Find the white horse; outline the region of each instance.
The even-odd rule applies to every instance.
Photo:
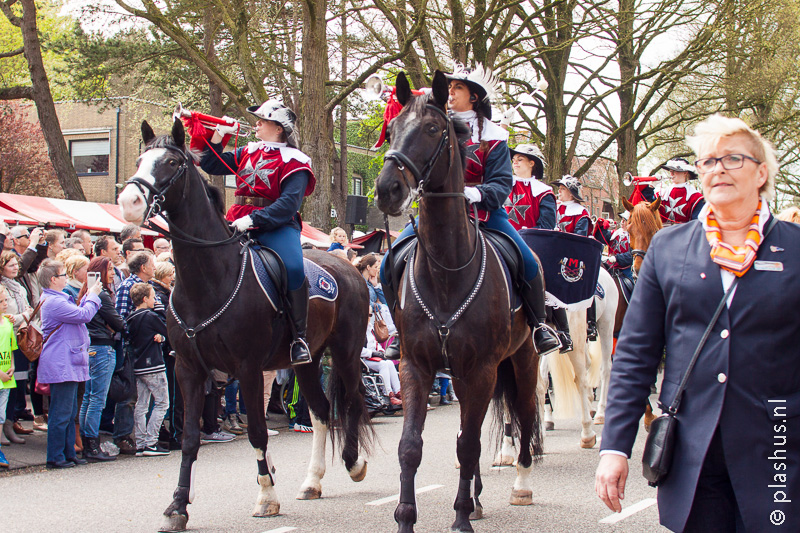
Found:
[[[551,422],[550,416],[544,405],[548,370],[552,377],[554,390],[551,400],[554,416],[558,418],[574,418],[580,405],[582,430],[580,444],[581,448],[593,448],[596,444],[597,436],[592,427],[591,403],[593,399],[592,389],[600,386],[600,401],[597,414],[601,417],[596,423],[602,423],[608,391],[613,343],[613,330],[619,295],[618,289],[609,273],[601,268],[598,282],[605,292],[604,299],[595,296],[597,324],[599,339],[599,349],[590,350],[587,342],[586,329],[586,310],[572,311],[567,313],[573,345],[573,350],[565,354],[553,353],[541,359],[540,367],[540,378],[538,386],[539,401],[545,414],[544,421]]]

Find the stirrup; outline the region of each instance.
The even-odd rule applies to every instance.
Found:
[[[560,346],[559,352],[563,354],[573,350],[574,346],[569,335],[561,331],[557,331],[557,336],[561,343],[561,348]]]
[[[532,334],[535,348],[540,356],[545,356],[556,351],[561,347],[561,343],[555,330],[548,325],[542,322],[540,322],[538,326],[533,330]],[[543,331],[545,335],[549,335],[551,339],[555,341],[555,345],[548,347],[542,346],[538,346],[536,342],[536,335],[538,331]]]
[[[293,341],[290,347],[290,358],[292,366],[310,363],[312,360],[310,350],[306,342],[302,337],[299,337]]]
[[[598,337],[598,332],[596,323],[590,323],[592,322],[588,323],[587,324],[587,340],[592,341],[596,341]]]

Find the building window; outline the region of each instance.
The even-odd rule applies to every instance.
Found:
[[[74,167],[78,176],[108,175],[109,167],[110,143],[108,139],[96,139],[92,140],[78,140],[70,141],[70,153]]]
[[[352,179],[352,195],[362,196],[362,179],[360,176],[354,175]]]

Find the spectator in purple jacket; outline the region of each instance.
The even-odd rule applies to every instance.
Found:
[[[77,457],[75,450],[75,419],[78,410],[77,395],[78,383],[88,380],[88,348],[90,341],[86,325],[94,316],[102,304],[98,295],[103,286],[98,283],[87,289],[86,296],[79,306],[72,297],[62,292],[67,283],[66,269],[63,263],[48,259],[43,262],[38,271],[39,284],[43,287],[41,314],[45,341],[39,361],[37,378],[40,383],[50,385],[50,403],[47,448],[47,468],[71,468],[78,464],[86,464],[86,460]]]

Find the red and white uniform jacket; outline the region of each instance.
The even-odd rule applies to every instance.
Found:
[[[532,228],[555,229],[555,213],[556,199],[551,187],[534,178],[519,178],[514,176],[512,190],[505,208],[508,214],[511,225],[518,230],[525,228]]]
[[[691,221],[695,212],[699,213],[700,209],[704,203],[702,194],[691,185],[687,184],[674,184],[665,192],[661,196],[661,204],[659,210],[663,222],[668,223],[683,223]]]
[[[587,236],[591,235],[592,224],[589,213],[585,207],[578,202],[568,201],[560,204],[557,211],[557,229],[565,232]]]
[[[501,208],[511,192],[512,180],[512,170],[510,160],[510,152],[507,144],[508,132],[496,124],[484,118],[481,134],[479,138],[478,120],[474,111],[454,113],[455,117],[465,121],[471,128],[472,136],[466,144],[467,154],[465,172],[465,186],[476,187],[480,190],[482,197],[481,201],[477,203],[478,217],[481,221],[486,221],[489,217],[490,213]],[[482,140],[487,146],[485,150],[479,149]]]

